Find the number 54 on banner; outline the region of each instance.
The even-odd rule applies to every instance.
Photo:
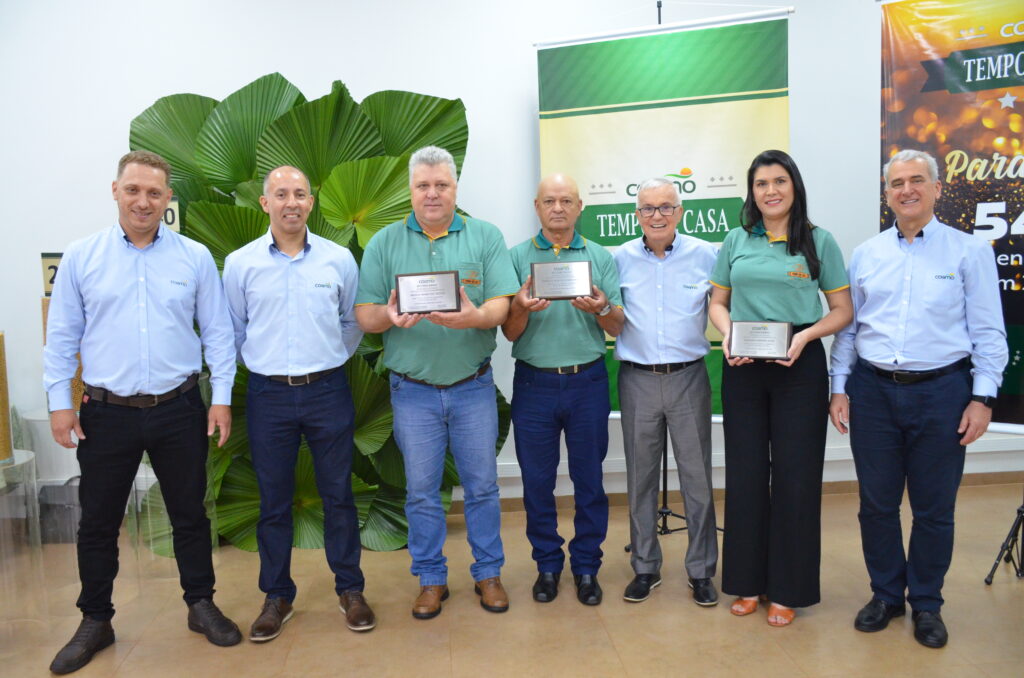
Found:
[[[1008,225],[1007,219],[1001,216],[1007,209],[1005,200],[998,202],[986,202],[978,203],[976,207],[976,214],[974,223],[973,234],[988,240],[997,240],[1009,234],[1014,235],[1024,235],[1024,211],[1017,215],[1013,223]]]

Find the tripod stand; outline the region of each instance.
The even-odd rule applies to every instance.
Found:
[[[1024,557],[1021,556],[1024,549],[1024,540],[1021,535],[1024,531],[1024,502],[1016,511],[1016,517],[998,553],[995,561],[988,575],[984,580],[986,585],[991,585],[996,571],[1001,561],[1012,563],[1017,578],[1024,578]]]
[[[679,527],[671,528],[667,525],[669,517],[678,518],[686,522],[686,516],[671,510],[668,505],[668,446],[663,444],[662,461],[661,494],[661,505],[657,512],[658,516],[656,522],[661,521],[657,531],[657,535],[666,535],[687,529],[686,525]],[[624,549],[627,553],[631,551],[631,544],[627,544]],[[717,531],[724,532],[722,528],[716,526]]]

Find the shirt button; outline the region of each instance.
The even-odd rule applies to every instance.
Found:
[[[141,327],[143,328],[140,328],[140,332],[146,333],[145,332],[147,331],[145,327]]]
[[[142,277],[140,277],[137,279],[141,282],[143,282],[146,280]]]

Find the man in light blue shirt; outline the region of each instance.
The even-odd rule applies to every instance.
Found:
[[[886,201],[896,216],[896,224],[856,248],[849,262],[849,276],[855,314],[853,322],[838,334],[832,348],[831,420],[840,433],[851,432],[851,445],[860,485],[862,544],[874,598],[857,615],[854,628],[867,632],[883,630],[891,618],[905,614],[905,599],[912,605],[916,640],[928,647],[944,647],[949,637],[940,614],[942,583],[952,557],[954,505],[965,462],[965,447],[985,433],[1008,354],[993,251],[988,242],[938,223],[933,210],[941,191],[936,160],[925,152],[906,150],[895,154],[884,168]],[[906,486],[914,517],[909,554],[904,555],[899,509]]]
[[[53,436],[57,443],[71,450],[76,447],[81,473],[79,496],[82,511],[77,548],[82,591],[77,603],[84,618],[72,640],[57,654],[50,668],[56,674],[73,672],[88,663],[96,652],[114,643],[112,589],[118,566],[117,539],[126,504],[143,452],[147,452],[157,477],[173,530],[173,543],[191,629],[204,634],[214,644],[225,646],[240,642],[239,629],[212,604],[214,580],[209,522],[205,512],[207,437],[220,430],[218,445],[226,443],[231,427],[230,393],[236,367],[229,315],[214,262],[207,248],[168,229],[160,223],[171,197],[169,165],[159,155],[137,150],[121,158],[112,190],[120,220],[110,228],[70,244],[62,259],[49,306],[43,380],[48,394]],[[210,372],[213,402],[208,412],[196,387],[204,353]],[[85,390],[79,415],[72,409],[71,386],[81,353]]]
[[[261,563],[259,585],[266,598],[261,612],[251,627],[250,640],[261,643],[276,638],[291,615],[297,588],[289,573],[293,534],[292,506],[299,441],[304,436],[311,452],[324,512],[324,540],[327,560],[335,576],[335,589],[349,629],[367,632],[375,627],[375,616],[363,597],[364,580],[361,568],[358,520],[351,484],[355,408],[342,365],[354,354],[362,335],[355,318],[353,306],[358,285],[358,266],[349,250],[309,231],[306,222],[315,201],[307,177],[295,167],[281,166],[268,172],[260,202],[271,221],[268,233],[229,255],[224,262],[224,283],[240,357],[250,372],[247,396],[247,419],[252,461],[260,491],[260,516],[256,534]]]
[[[695,603],[702,606],[714,606],[719,598],[711,579],[715,575],[718,555],[711,475],[711,390],[704,359],[710,347],[706,336],[710,279],[717,255],[714,245],[677,232],[683,211],[676,185],[661,176],[640,183],[637,195],[637,216],[645,235],[624,244],[615,254],[627,320],[616,344],[615,355],[621,362],[618,382],[627,473],[627,486],[630,511],[631,563],[636,576],[623,593],[626,602],[642,602],[661,581],[662,555],[657,534],[657,497],[660,461],[666,450],[666,429],[671,436],[681,491],[684,498],[689,539],[685,564]]]

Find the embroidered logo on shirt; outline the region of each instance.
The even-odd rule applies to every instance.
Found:
[[[188,282],[187,280],[183,281],[171,280],[169,282],[174,285],[185,287],[187,288],[188,286]]]
[[[479,271],[475,270],[465,270],[464,273],[467,276],[461,279],[461,283],[465,285],[472,285],[477,286],[481,284]]]
[[[946,274],[937,274],[933,277],[938,280],[955,280],[956,277],[954,273],[948,273]]]
[[[800,263],[796,263],[794,266],[794,270],[788,271],[787,274],[790,277],[805,279],[809,279],[810,276],[806,269],[804,265]]]
[[[325,283],[316,283],[314,284],[314,288],[322,288],[331,289],[333,285],[329,282]]]
[[[686,289],[697,290],[701,287],[697,284],[683,284],[682,287]]]

